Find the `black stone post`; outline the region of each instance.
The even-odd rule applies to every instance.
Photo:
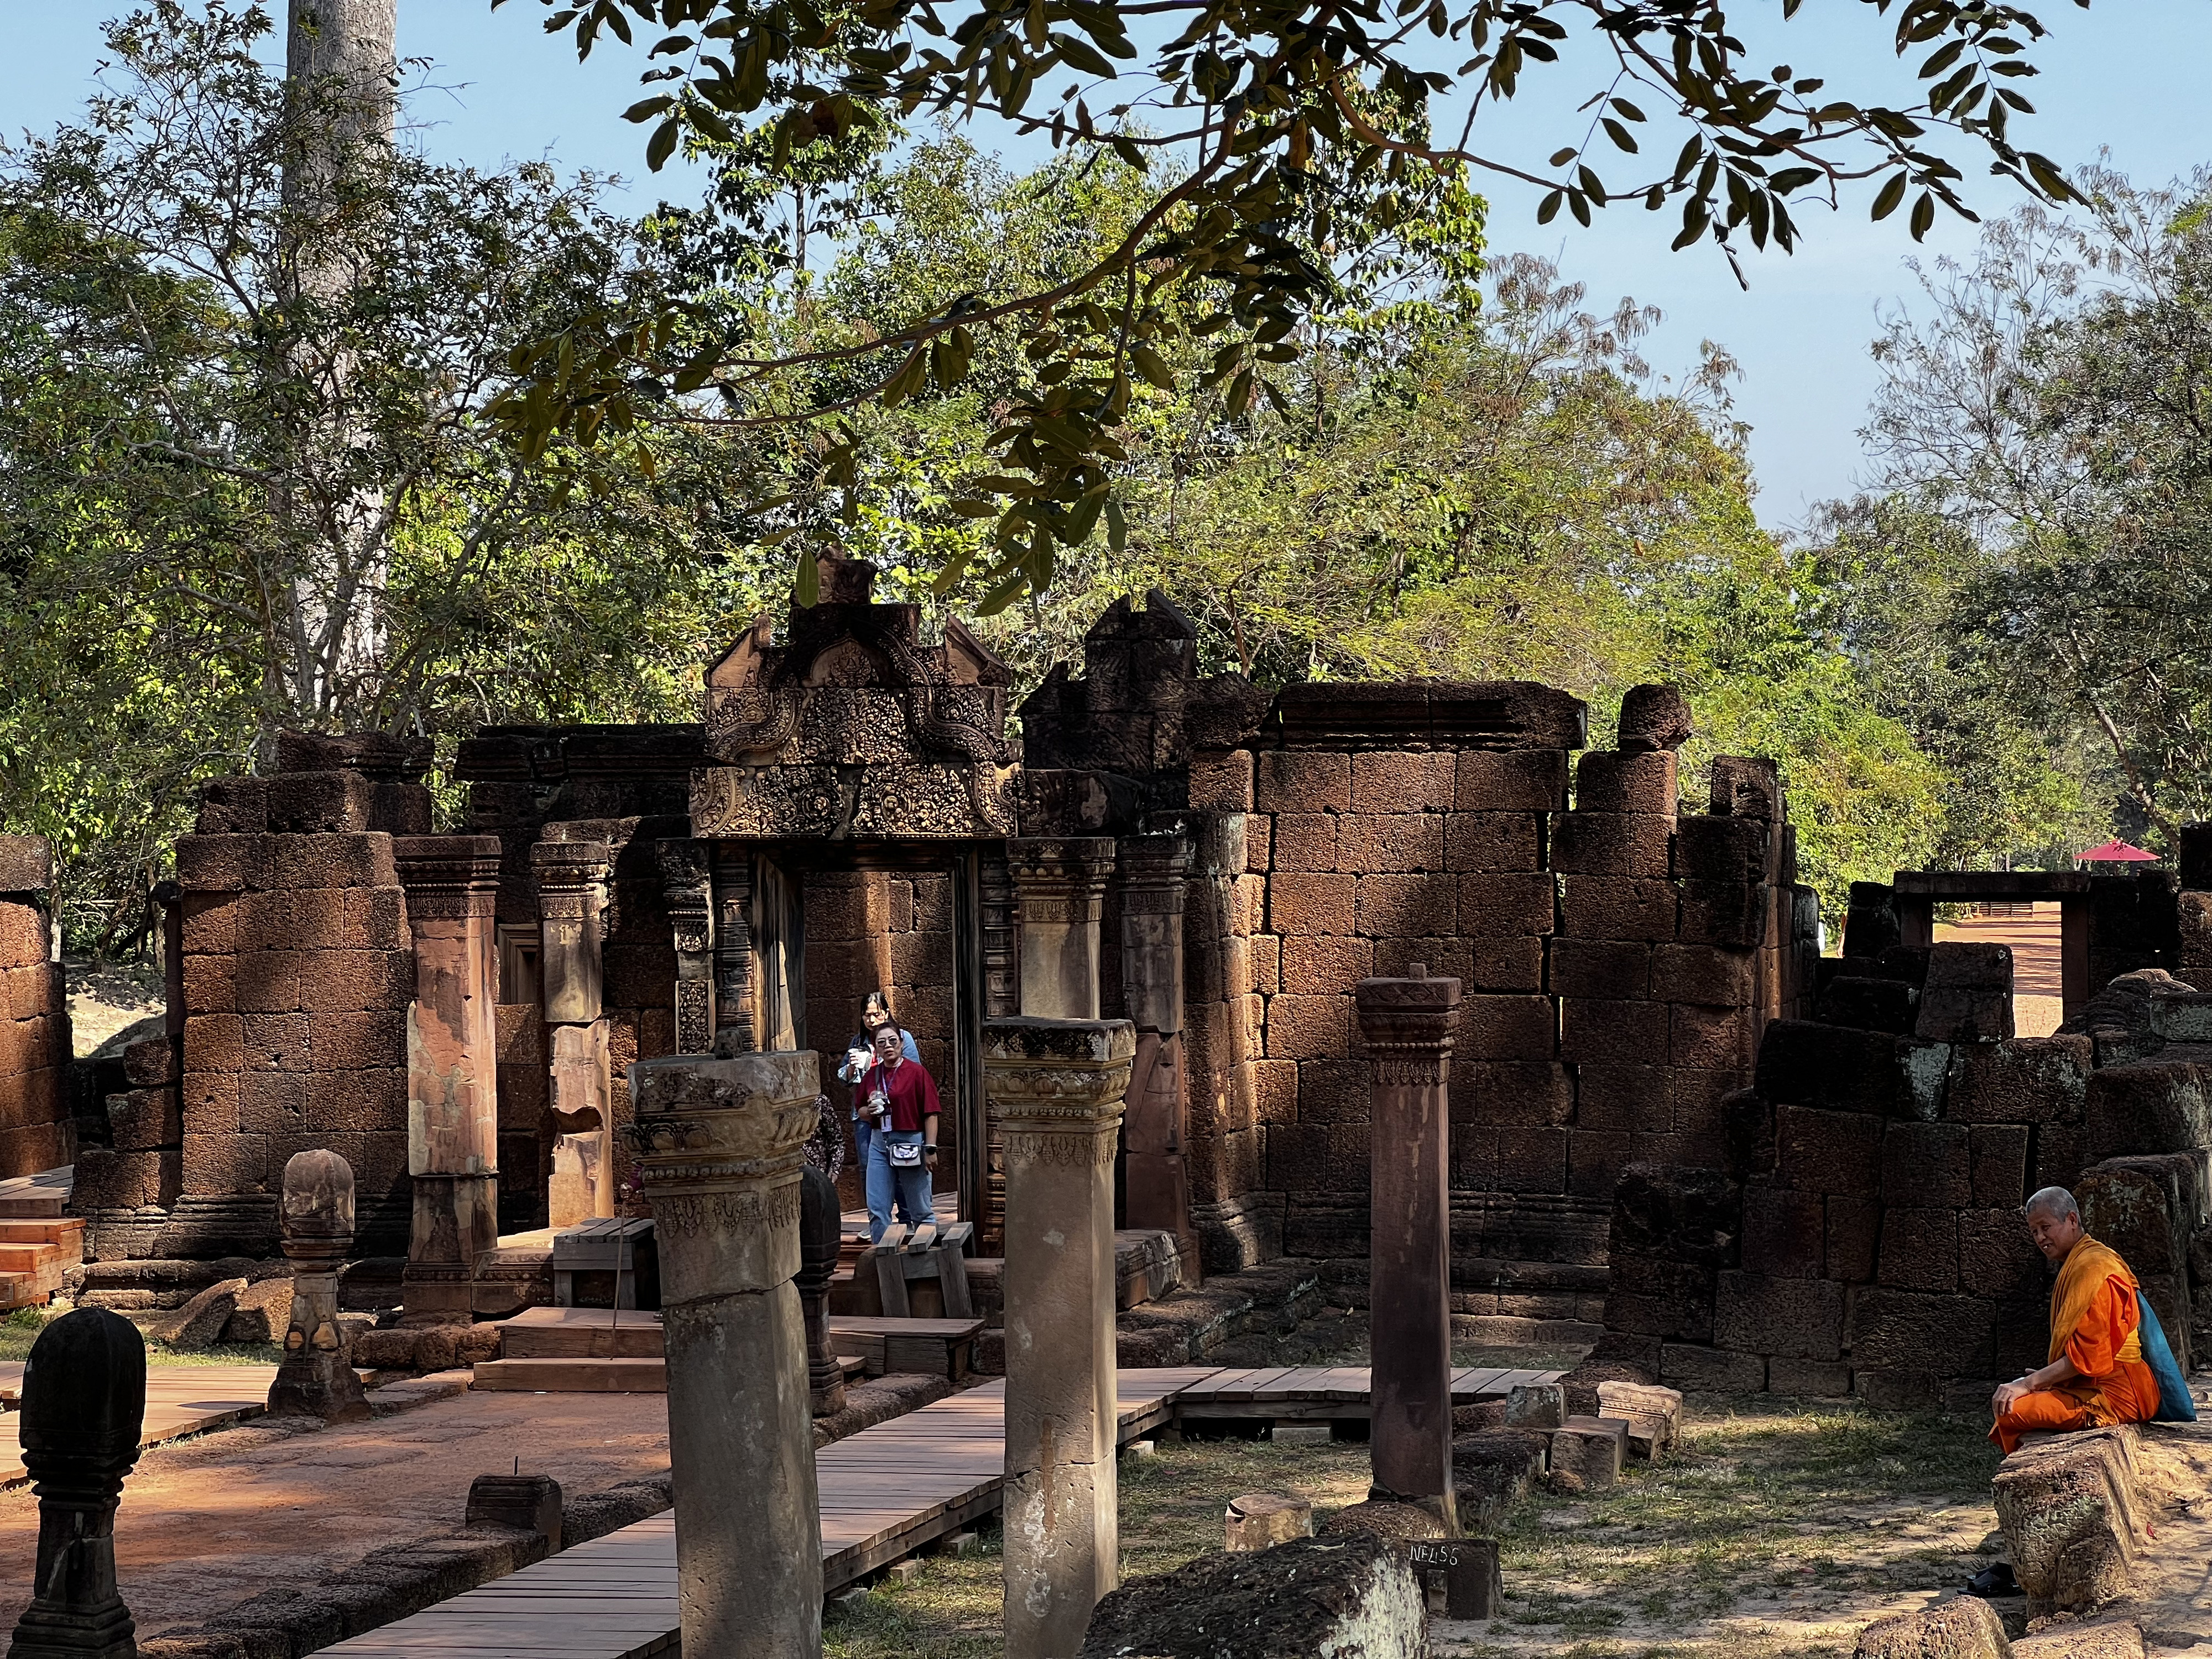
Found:
[[[123,1481],[138,1458],[146,1391],[144,1340],[129,1321],[105,1310],[82,1308],[47,1325],[33,1346],[22,1381],[20,1434],[23,1460],[39,1501],[40,1525],[34,1596],[16,1625],[8,1659],[135,1659],[135,1626],[117,1589],[112,1530]]]
[[[807,1340],[811,1415],[829,1416],[844,1408],[845,1395],[842,1367],[830,1347],[826,1318],[827,1289],[837,1267],[841,1243],[841,1211],[836,1186],[826,1173],[810,1166],[801,1170],[800,1243],[801,1267],[793,1281],[800,1298]]]

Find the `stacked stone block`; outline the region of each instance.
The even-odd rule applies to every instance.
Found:
[[[2092,1048],[2086,1037],[2010,1038],[2010,960],[2005,947],[1946,943],[1843,959],[1820,998],[1821,1019],[1771,1023],[1760,1043],[1755,1085],[1729,1099],[1727,1172],[1645,1172],[1644,1185],[1705,1182],[1717,1231],[1735,1234],[1709,1275],[1684,1273],[1641,1243],[1653,1231],[1637,1218],[1651,1200],[1624,1178],[1613,1229],[1613,1291],[1607,1303],[1607,1352],[1649,1364],[1669,1384],[1832,1396],[1855,1394],[1882,1406],[1930,1407],[1984,1397],[1996,1379],[2041,1364],[2047,1329],[2048,1276],[2027,1236],[2019,1206],[2037,1185],[2072,1182],[2079,1170]]]
[[[30,1174],[70,1162],[74,1150],[68,1101],[68,1073],[72,1045],[62,969],[54,957],[50,912],[51,857],[46,842],[32,836],[0,836],[0,1178]]]
[[[265,776],[216,781],[204,789],[198,833],[180,838],[176,850],[180,969],[171,1018],[181,1018],[177,1196],[167,1223],[131,1252],[173,1256],[275,1253],[278,1190],[285,1162],[299,1151],[328,1149],[344,1158],[357,1175],[363,1253],[399,1254],[407,1237],[407,1013],[416,981],[404,900],[393,863],[392,836],[427,831],[430,796],[420,783],[429,747],[371,734],[335,738],[284,732],[276,744],[276,770]],[[161,1189],[156,1163],[131,1187],[141,1195]]]
[[[1607,1211],[1619,1171],[1632,1160],[1718,1164],[1723,1097],[1747,1081],[1761,1022],[1796,1010],[1816,945],[1817,911],[1794,881],[1792,843],[1771,765],[1725,758],[1715,764],[1711,811],[1678,813],[1676,744],[1687,720],[1680,702],[1625,717],[1620,750],[1583,756],[1568,807],[1571,752],[1582,743],[1582,705],[1540,687],[1295,688],[1284,692],[1249,750],[1193,758],[1193,806],[1245,812],[1249,865],[1266,882],[1250,944],[1259,1051],[1250,1067],[1262,1151],[1255,1200],[1281,1194],[1285,1252],[1328,1260],[1338,1294],[1363,1297],[1371,1134],[1350,993],[1361,977],[1402,974],[1413,961],[1463,981],[1468,998],[1450,1081],[1455,1312],[1595,1321],[1603,1308]]]

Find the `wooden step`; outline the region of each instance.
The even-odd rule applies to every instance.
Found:
[[[904,1319],[831,1314],[828,1321],[830,1346],[836,1353],[860,1357],[869,1374],[909,1373],[944,1376],[957,1382],[970,1370],[973,1340],[984,1326],[981,1319]]]
[[[473,1387],[478,1389],[546,1392],[665,1392],[665,1366],[663,1359],[636,1358],[533,1358],[480,1362],[474,1366]]]
[[[81,1256],[85,1222],[81,1217],[44,1219],[0,1219],[0,1244],[43,1244],[76,1249]]]
[[[527,1310],[501,1323],[501,1359],[659,1358],[665,1353],[659,1314],[643,1310],[544,1307]]]

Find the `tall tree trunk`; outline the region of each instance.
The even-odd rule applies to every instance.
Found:
[[[395,0],[289,0],[286,58],[295,131],[285,157],[283,199],[295,230],[286,278],[294,297],[312,306],[342,304],[349,289],[363,279],[374,252],[348,234],[362,204],[357,185],[386,163],[395,130],[398,83]],[[289,698],[295,718],[351,726],[368,702],[384,644],[381,601],[389,554],[376,530],[385,502],[374,489],[329,487],[362,434],[344,410],[353,368],[342,349],[307,344],[296,356],[291,371],[308,387],[320,387],[326,414],[301,422],[291,484],[277,507],[295,547],[307,551],[293,584]]]

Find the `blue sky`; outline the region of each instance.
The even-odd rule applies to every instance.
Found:
[[[1668,252],[1677,216],[1616,205],[1586,231],[1563,216],[1547,228],[1535,225],[1536,190],[1487,179],[1492,246],[1554,257],[1601,310],[1628,295],[1667,313],[1645,353],[1661,370],[1692,367],[1702,338],[1720,342],[1743,364],[1737,412],[1750,422],[1762,520],[1778,529],[1797,525],[1809,503],[1847,492],[1868,473],[1856,433],[1878,378],[1867,350],[1879,310],[1912,294],[1908,258],[1970,248],[1972,228],[1942,219],[1923,248],[1909,242],[1901,212],[1880,226],[1868,223],[1863,198],[1835,214],[1807,210],[1799,252],[1748,259],[1746,293],[1714,252]],[[484,164],[546,155],[562,164],[642,178],[641,132],[617,118],[634,98],[637,55],[613,50],[580,67],[567,43],[544,36],[532,0],[515,0],[495,15],[485,0],[399,0],[402,54],[435,63],[410,106],[432,153]],[[2093,11],[2048,0],[2040,11],[2053,33],[2035,55],[2045,73],[2026,86],[2040,112],[2017,136],[2070,168],[2109,150],[2112,162],[2141,182],[2161,182],[2212,157],[2203,131],[2203,64],[2212,61],[2212,0],[2100,0]],[[103,0],[0,0],[12,49],[0,62],[0,127],[9,137],[68,118],[88,95],[100,52],[99,21],[119,8]],[[1870,4],[1814,0],[1787,27],[1776,0],[1744,0],[1741,23],[1756,51],[1827,78],[1831,91],[1905,86]],[[1538,76],[1496,127],[1515,159],[1535,164],[1585,122]],[[1977,204],[1991,214],[2015,205],[2017,191],[1966,165]],[[672,169],[632,189],[637,206],[696,187]]]

